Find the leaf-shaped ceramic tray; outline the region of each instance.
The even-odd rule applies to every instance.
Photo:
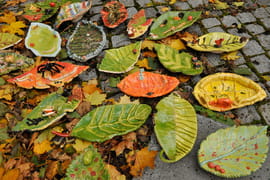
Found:
[[[266,93],[258,84],[251,80],[245,77],[236,74],[230,73],[215,73],[217,74],[210,75],[205,77],[198,82],[194,88],[193,94],[199,102],[203,106],[212,110],[219,111],[225,111],[253,104],[258,101],[262,100],[266,97]]]
[[[221,129],[216,132],[209,135],[206,140],[202,141],[198,154],[198,158],[200,166],[204,169],[218,176],[229,178],[233,178],[250,175],[252,171],[253,172],[260,168],[262,164],[265,160],[267,156],[268,148],[269,150],[268,143],[269,139],[266,135],[267,130],[267,126],[241,126],[237,127],[230,127],[225,129]]]
[[[10,72],[15,70],[27,68],[34,64],[34,60],[25,56],[15,53],[0,53],[0,75],[6,74]]]
[[[59,33],[53,29],[48,25],[41,23],[37,23],[33,22],[30,26],[27,35],[25,39],[25,46],[33,52],[36,56],[53,57],[54,57],[58,54],[61,49],[61,38]]]
[[[164,38],[169,36],[190,26],[200,17],[201,13],[200,11],[168,11],[156,19],[150,30],[150,39],[156,40]]]
[[[15,83],[19,86],[25,88],[30,89],[34,87],[38,89],[45,89],[51,87],[48,85],[59,87],[63,86],[64,84],[69,82],[75,77],[90,67],[86,66],[82,66],[76,65],[70,63],[55,61],[51,61],[53,62],[45,62],[25,73],[14,78],[7,80],[11,83]]]
[[[175,49],[169,46],[162,44],[156,44],[158,43],[154,44],[154,47],[157,52],[158,58],[164,67],[172,72],[182,72],[183,74],[190,75],[194,75],[202,73],[203,69],[202,62],[197,58],[193,56],[188,53],[184,52],[179,53],[178,50]]]
[[[160,155],[161,160],[165,162],[169,162],[169,163],[178,161],[190,152],[195,142],[197,135],[197,118],[196,113],[191,104],[177,95],[172,93],[167,97],[163,98],[157,105],[156,108],[158,111],[154,117],[155,126],[154,127],[155,133],[160,144],[162,148]],[[164,157],[164,152],[168,158],[168,159]]]
[[[13,34],[7,33],[0,33],[0,50],[2,50],[12,46],[18,43],[23,39]]]
[[[148,72],[136,72],[129,75],[122,80],[121,81],[117,86],[120,90],[127,94],[131,96],[140,97],[146,97],[151,98],[165,95],[172,91],[178,86],[179,82],[180,81],[176,78],[171,76],[161,75],[156,73]]]
[[[106,3],[100,13],[101,13],[103,22],[105,26],[110,28],[114,28],[121,24],[122,23],[127,19],[128,15],[127,9],[125,8],[124,4],[121,3],[117,1],[111,1],[107,3]]]
[[[127,72],[134,68],[134,64],[137,62],[140,55],[141,46],[141,42],[135,42],[137,43],[133,43],[126,46],[115,49],[106,50],[105,52],[105,56],[102,60],[101,64],[99,66],[99,71],[101,71],[111,73],[122,73]]]
[[[148,29],[148,28],[151,24],[153,20],[152,18],[148,19],[146,19],[145,15],[145,11],[146,10],[142,9],[132,17],[129,22],[127,26],[127,29],[128,35],[130,39],[134,39],[144,34]]]
[[[238,36],[226,33],[220,32],[212,32],[199,37],[198,38],[196,41],[190,42],[187,43],[188,46],[198,51],[211,52],[216,53],[229,52],[238,50],[242,48],[247,44],[248,40],[248,38]]]
[[[79,105],[80,101],[76,99],[70,100],[68,100],[68,98],[56,93],[52,93],[42,100],[37,107],[36,107],[20,122],[14,127],[13,127],[12,131],[21,131],[26,130],[35,131],[42,130],[46,128],[54,123],[59,120],[69,112],[73,112],[77,107]]]
[[[135,130],[139,128],[147,119],[151,112],[151,107],[145,104],[119,104],[115,105],[108,105],[99,107],[90,112],[83,116],[77,125],[73,129],[71,135],[76,137],[90,141],[102,142],[111,138],[118,135],[122,135]]]
[[[80,155],[76,157],[76,159],[72,161],[67,170],[65,180],[108,180],[110,179],[109,174],[106,168],[101,156],[98,152],[96,148],[94,148],[92,144],[88,148],[84,149],[84,150]]]
[[[105,32],[104,32],[102,27],[96,25],[90,21],[87,21],[83,20],[77,24],[76,28],[73,33],[69,39],[67,43],[67,50],[69,57],[78,61],[83,62],[84,62],[98,55],[102,50],[106,43],[106,37]]]

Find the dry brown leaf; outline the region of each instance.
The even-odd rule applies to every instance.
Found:
[[[1,180],[17,180],[20,174],[20,170],[18,169],[13,169],[9,170],[6,172]]]
[[[131,132],[127,134],[123,136],[123,137],[122,141],[112,148],[111,150],[115,151],[117,156],[118,156],[126,149],[124,148],[130,149],[132,150],[134,145],[134,141],[135,142],[137,141],[136,134],[135,132]]]
[[[137,99],[133,101],[131,101],[129,96],[125,95],[123,96],[121,96],[119,102],[114,103],[117,104],[140,104],[140,103],[139,99]]]
[[[58,161],[55,161],[49,160],[48,167],[47,166],[45,176],[50,180],[52,180],[57,173],[58,171]]]
[[[126,179],[125,175],[122,175],[116,168],[116,167],[109,164],[106,164],[105,166],[108,171],[110,176],[110,180],[126,180]]]
[[[43,154],[51,150],[52,148],[50,144],[52,143],[50,141],[46,139],[47,140],[45,140],[40,143],[36,143],[35,141],[33,150],[35,154]]]
[[[145,57],[150,57],[154,58],[157,57],[157,54],[152,51],[146,51],[142,53],[142,56]]]
[[[83,101],[83,103],[82,101],[76,109],[76,112],[79,113],[80,116],[82,116],[89,112],[91,108],[91,103],[87,101]]]
[[[137,61],[136,65],[140,67],[141,68],[145,68],[149,70],[153,69],[148,65],[148,60],[149,59],[145,58],[142,60]]]
[[[5,7],[14,6],[18,5],[18,4],[28,1],[26,0],[10,0],[6,2]]]
[[[102,92],[103,91],[99,88],[97,86],[98,83],[97,80],[91,80],[87,82],[83,82],[82,85],[84,94],[91,94],[95,92],[96,91]]]
[[[17,167],[20,171],[20,175],[24,177],[32,176],[31,175],[31,170],[33,169],[34,165],[34,164],[30,162],[25,162],[27,163],[22,163],[16,166],[16,169]]]
[[[180,82],[180,83],[184,83],[190,80],[191,78],[191,76],[184,75],[180,75],[178,79]]]
[[[0,179],[2,180],[3,174],[4,176],[5,169],[1,167],[0,168]]]
[[[7,169],[5,170],[9,169],[13,169],[15,166],[17,162],[18,161],[14,158],[10,158],[12,159],[8,159],[8,160],[4,165],[4,169]]]
[[[181,35],[180,39],[185,41],[188,42],[193,42],[197,40],[198,36],[194,34],[187,32],[186,32],[182,34]]]
[[[145,40],[142,42],[141,49],[143,49],[148,48],[149,50],[153,50],[155,42],[150,40]]]
[[[164,39],[163,38],[162,43],[167,45],[177,50],[181,50],[186,49],[186,47],[184,43],[179,39],[173,39],[170,37],[168,37]]]

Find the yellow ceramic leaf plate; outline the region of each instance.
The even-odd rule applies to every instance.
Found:
[[[266,96],[265,92],[258,84],[251,80],[245,77],[236,74],[230,73],[218,73],[211,75],[207,76],[200,80],[196,85],[193,93],[194,95],[201,105],[212,110],[219,111],[225,111],[253,104],[258,101],[263,100]]]

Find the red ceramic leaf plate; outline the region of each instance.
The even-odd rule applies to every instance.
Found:
[[[25,73],[14,78],[7,80],[11,83],[15,83],[19,86],[25,88],[30,89],[34,87],[38,89],[45,89],[51,87],[48,85],[59,87],[63,86],[64,84],[69,82],[75,77],[87,69],[88,69],[88,66],[83,66],[75,65],[70,63],[55,61],[51,62],[45,62]]]
[[[127,94],[131,96],[140,97],[146,97],[151,98],[161,96],[166,94],[170,92],[175,89],[178,85],[179,83],[178,79],[174,77],[148,72],[136,72],[134,73],[129,75],[122,80],[117,86],[120,90]]]
[[[127,10],[123,4],[117,1],[113,1],[106,3],[101,11],[102,18],[104,25],[110,28],[114,28],[116,27],[127,19],[128,15],[128,14]]]

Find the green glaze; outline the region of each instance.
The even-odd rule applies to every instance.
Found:
[[[108,105],[99,107],[90,112],[83,116],[77,125],[73,129],[71,135],[85,140],[90,141],[102,142],[111,138],[118,135],[122,135],[135,130],[139,128],[145,121],[148,117],[151,112],[151,107],[145,104],[118,104],[116,105]]]
[[[154,125],[154,130],[158,140],[163,150],[160,153],[160,157],[162,161],[170,163],[175,162],[179,160],[189,153],[193,146],[195,142],[197,135],[197,117],[195,111],[190,103],[184,99],[177,95],[172,93],[167,97],[163,98],[156,106],[157,112],[154,117],[155,127]],[[169,159],[164,157],[164,152],[166,155]]]
[[[198,158],[200,166],[205,170],[210,172],[218,176],[229,178],[233,178],[250,175],[252,171],[253,172],[260,168],[262,164],[265,160],[267,156],[268,148],[269,150],[268,143],[269,139],[266,135],[267,131],[267,126],[248,126],[230,127],[225,129],[221,129],[216,132],[209,135],[206,140],[202,141],[198,154]],[[224,172],[213,167],[218,165]]]
[[[7,33],[0,33],[0,50],[2,50],[12,46],[18,43],[23,39],[13,34]]]
[[[68,98],[56,93],[53,93],[49,95],[39,103],[39,105],[32,110],[25,118],[14,127],[13,127],[12,131],[19,131],[28,130],[33,131],[42,130],[46,128],[50,125],[59,120],[69,112],[73,112],[80,102],[76,100],[68,101]],[[40,122],[36,124],[32,125],[28,125],[30,124],[32,119],[36,119],[38,118],[42,118]],[[53,109],[54,113],[51,115],[45,115],[45,109]]]
[[[112,73],[122,73],[127,72],[134,68],[134,64],[137,62],[140,55],[141,46],[141,42],[137,42],[120,48],[107,50],[104,52],[106,52],[105,56],[102,61],[99,67],[99,71],[107,72]]]
[[[188,53],[184,52],[179,53],[178,50],[175,49],[169,46],[162,44],[154,44],[154,47],[157,52],[158,57],[160,62],[161,62],[164,67],[172,72],[182,72],[183,74],[190,75],[194,75],[202,73],[203,69],[202,62],[199,60],[196,61],[196,63],[198,66],[199,67],[195,67],[195,62],[192,61],[193,56]]]
[[[197,21],[201,14],[201,12],[199,11],[168,11],[156,19],[154,23],[151,27],[150,32],[150,39],[156,40],[164,38],[169,36],[190,26],[195,22]],[[189,15],[190,16],[192,16],[192,20],[188,20]],[[182,14],[184,16],[181,18],[179,16],[179,14]]]

